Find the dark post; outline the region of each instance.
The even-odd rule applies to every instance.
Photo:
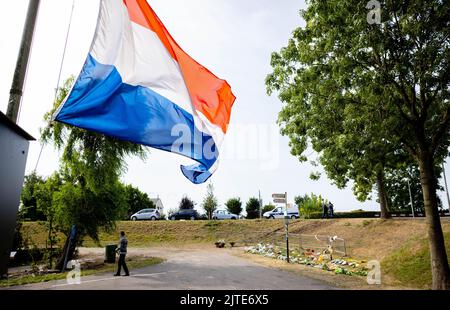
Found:
[[[288,228],[289,222],[288,208],[287,191],[285,194],[286,203],[285,208],[285,222],[286,240],[287,256],[287,260],[288,264],[290,262],[289,245],[289,232]]]
[[[23,92],[24,83],[26,75],[33,38],[40,3],[40,0],[29,0],[29,5],[24,28],[19,52],[10,93],[7,111],[7,117],[15,123],[17,123],[18,115]]]

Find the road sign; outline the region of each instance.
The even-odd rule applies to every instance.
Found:
[[[285,198],[281,199],[280,198],[276,198],[272,200],[274,201],[272,202],[277,203],[286,203],[286,199]]]
[[[286,199],[286,194],[273,194],[272,197],[273,198]]]

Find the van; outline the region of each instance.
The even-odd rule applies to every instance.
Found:
[[[280,206],[275,208],[271,211],[265,212],[263,215],[264,218],[269,219],[283,219],[285,215],[285,211],[286,207],[284,206]],[[294,204],[288,204],[287,216],[292,219],[297,219],[299,218],[299,214],[298,207]]]

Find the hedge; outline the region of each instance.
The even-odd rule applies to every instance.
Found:
[[[334,213],[334,218],[380,218],[380,211],[354,211],[352,212],[338,212]],[[390,212],[390,217],[412,217],[412,214],[409,212]],[[309,215],[306,219],[322,219],[322,212],[314,212]],[[449,216],[448,210],[443,210],[438,212],[442,218],[444,216]],[[420,213],[416,212],[415,217],[424,217],[425,215],[424,213]]]
[[[334,213],[334,218],[379,218],[380,216],[380,212],[372,211],[363,211],[359,212],[338,212]],[[322,217],[322,212],[313,212],[315,213],[312,213],[307,217],[304,218],[313,219],[321,219]]]

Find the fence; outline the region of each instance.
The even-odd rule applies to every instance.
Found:
[[[347,256],[347,250],[345,240],[341,238],[321,235],[313,235],[299,234],[289,233],[289,245],[290,251],[297,251],[300,253],[304,253],[313,250],[317,252],[323,251],[332,248],[334,256]],[[278,247],[286,249],[285,233],[279,232],[272,233],[272,234],[269,242]]]

